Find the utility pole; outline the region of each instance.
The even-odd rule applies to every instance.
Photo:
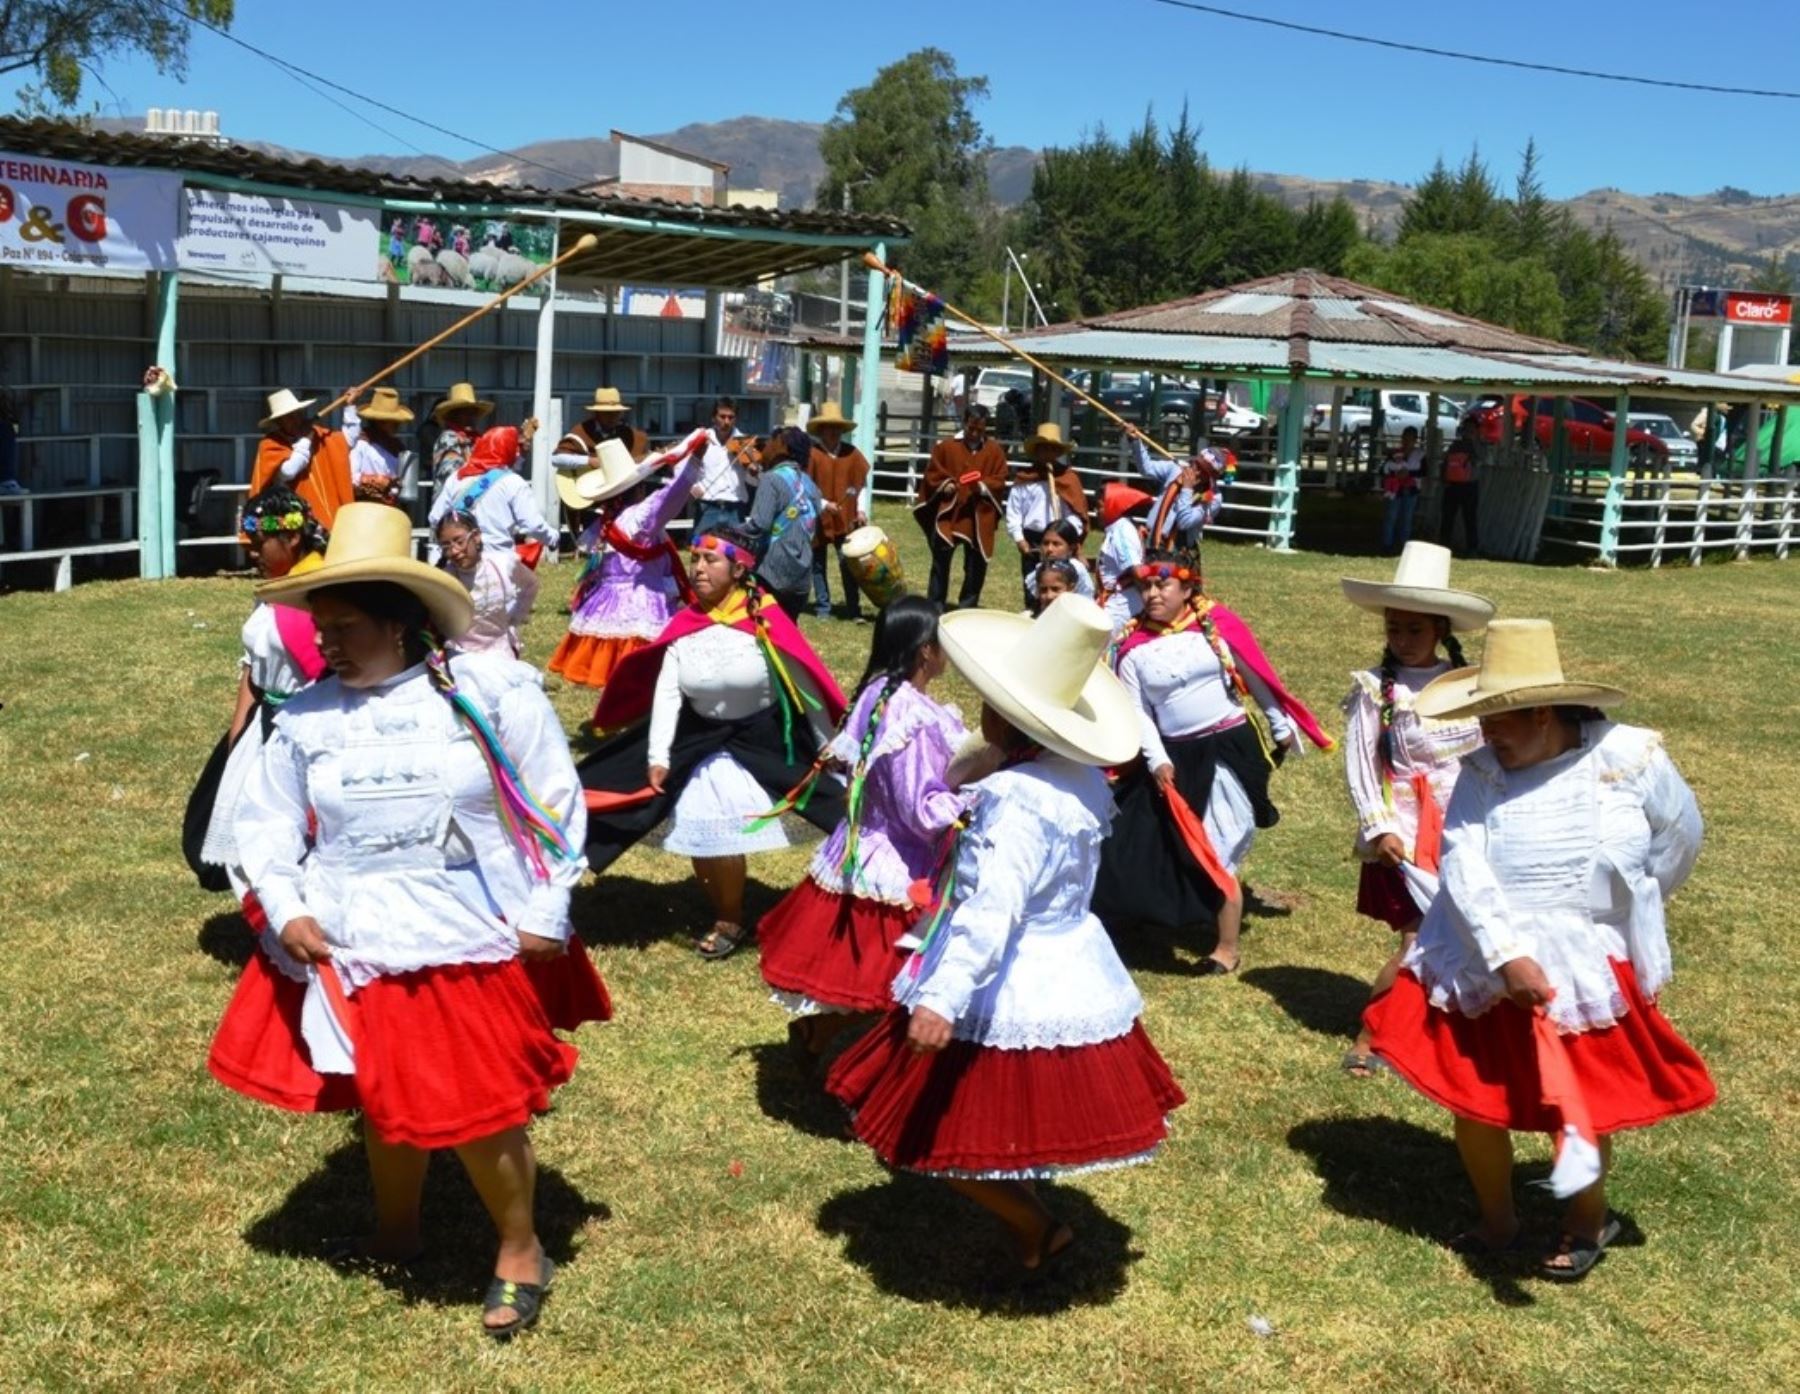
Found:
[[[849,333],[849,276],[850,264],[848,257],[840,263],[840,302],[839,329],[840,335],[847,338]],[[841,189],[841,212],[850,213],[850,184],[847,179]]]

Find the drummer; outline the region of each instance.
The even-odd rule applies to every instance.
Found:
[[[822,619],[831,618],[832,610],[827,561],[830,550],[837,550],[846,619],[863,622],[859,591],[853,570],[843,555],[844,543],[849,534],[867,524],[862,495],[869,476],[869,463],[860,450],[844,441],[845,432],[855,427],[855,421],[845,419],[839,406],[828,402],[807,424],[814,441],[807,469],[822,496],[822,508],[813,546],[812,587],[815,614]]]

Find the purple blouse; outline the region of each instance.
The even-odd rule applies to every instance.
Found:
[[[599,576],[570,617],[570,633],[595,637],[655,639],[662,631],[680,602],[669,556],[663,551],[642,562],[611,548],[602,557]],[[667,536],[666,527],[686,506],[702,463],[699,455],[688,455],[665,486],[618,514],[618,527],[641,546],[661,546]],[[591,553],[601,549],[604,518],[598,513],[582,532],[580,550]]]
[[[858,848],[858,864],[853,880],[847,879],[842,865],[849,834],[848,822],[841,823],[815,854],[809,873],[822,889],[896,905],[910,905],[910,885],[933,871],[944,832],[962,813],[967,799],[943,782],[952,756],[967,734],[955,710],[937,703],[908,682],[900,685],[889,699],[869,757]],[[884,684],[878,680],[860,693],[830,752],[853,770],[859,759],[863,738]]]

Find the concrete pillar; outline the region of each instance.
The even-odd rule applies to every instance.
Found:
[[[1617,566],[1626,476],[1629,466],[1629,448],[1627,424],[1630,407],[1630,392],[1620,392],[1615,400],[1614,415],[1615,419],[1607,485],[1602,515],[1599,558],[1607,566]],[[1558,420],[1560,425],[1562,407],[1566,399],[1558,398]]]

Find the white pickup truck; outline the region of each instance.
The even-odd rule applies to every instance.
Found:
[[[1341,410],[1341,434],[1351,442],[1356,457],[1366,452],[1374,409],[1378,401],[1382,410],[1382,438],[1385,445],[1397,444],[1406,427],[1413,427],[1424,439],[1429,395],[1423,391],[1358,389],[1347,394]],[[1463,410],[1461,401],[1441,396],[1438,403],[1438,428],[1442,440],[1447,441],[1455,435]],[[1330,402],[1313,405],[1309,422],[1309,432],[1314,438],[1323,439],[1329,435],[1331,419]]]

